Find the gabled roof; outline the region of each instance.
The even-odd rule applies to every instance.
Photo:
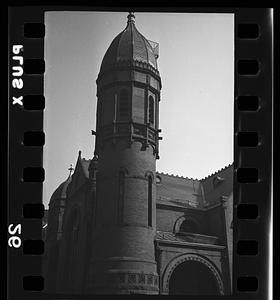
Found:
[[[233,164],[231,164],[200,180],[176,175],[156,172],[157,182],[156,186],[157,192],[157,204],[161,204],[169,207],[169,209],[178,208],[208,209],[220,204],[220,196],[224,195],[225,196],[232,192],[233,176],[232,177],[233,168]]]
[[[201,192],[200,183],[198,180],[190,179],[186,177],[181,177],[167,174],[163,173],[156,173],[157,181],[156,179],[157,185],[156,183],[157,195],[157,204],[166,204],[170,206],[179,207],[191,207],[196,208],[202,206],[202,196]]]

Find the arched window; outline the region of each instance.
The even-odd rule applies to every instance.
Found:
[[[147,121],[151,124],[154,124],[154,98],[151,96],[149,96],[149,112],[148,117],[149,115],[149,121]]]
[[[128,118],[129,114],[129,98],[128,91],[124,89],[123,88],[120,92],[119,105],[119,112],[118,114],[121,119],[123,119]]]
[[[152,189],[153,179],[151,175],[149,175],[148,178],[148,226],[152,226]]]
[[[123,211],[124,201],[125,183],[125,171],[123,170],[122,169],[119,173],[119,187],[118,204],[118,223],[120,223],[121,224],[123,220]]]

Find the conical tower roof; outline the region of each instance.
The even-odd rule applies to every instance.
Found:
[[[131,63],[136,61],[148,64],[157,70],[157,61],[158,54],[157,52],[158,44],[154,42],[148,41],[137,29],[135,25],[135,17],[133,13],[129,13],[128,17],[127,25],[125,29],[119,34],[115,37],[111,44],[106,52],[102,62],[100,71],[101,73],[113,67],[120,62],[131,62]]]

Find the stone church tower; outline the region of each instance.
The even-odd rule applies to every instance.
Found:
[[[98,158],[97,186],[93,235],[94,241],[92,263],[92,284],[96,293],[129,294],[133,293],[150,294],[158,294],[158,276],[155,258],[154,241],[156,230],[156,191],[155,184],[156,160],[158,156],[158,122],[161,81],[157,67],[158,49],[158,44],[147,40],[136,28],[134,13],[129,13],[126,27],[112,42],[103,59],[97,81],[97,114],[95,154]],[[152,283],[146,284],[145,279],[148,275]],[[140,279],[144,278],[142,285]]]

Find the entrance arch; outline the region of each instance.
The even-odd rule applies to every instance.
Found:
[[[163,293],[173,295],[179,294],[202,295],[224,295],[224,287],[223,282],[219,273],[215,266],[211,262],[205,258],[199,255],[195,254],[184,254],[177,257],[170,262],[167,267],[163,275]]]

